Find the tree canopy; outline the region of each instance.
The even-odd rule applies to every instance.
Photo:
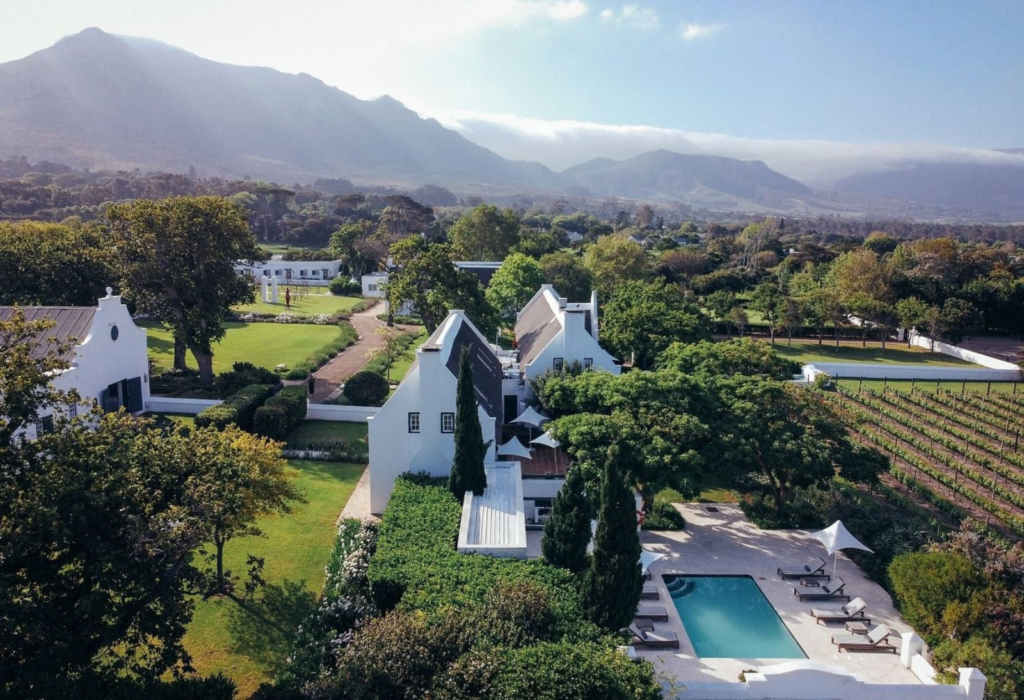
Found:
[[[503,262],[501,266],[494,274],[486,291],[486,299],[496,310],[502,323],[507,327],[513,326],[518,313],[536,293],[544,282],[544,274],[540,265],[534,260],[521,253],[511,253]]]

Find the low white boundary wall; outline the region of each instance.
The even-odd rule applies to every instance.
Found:
[[[816,373],[823,371],[835,378],[848,379],[854,378],[899,380],[906,379],[955,381],[1022,381],[1020,369],[997,369],[962,367],[941,367],[925,365],[816,362],[803,366],[802,373],[805,380],[812,382]]]
[[[346,422],[366,422],[379,411],[380,407],[343,406],[324,404],[316,404],[308,403],[306,419],[311,420]]]
[[[158,397],[152,397],[145,404],[145,409],[151,412],[196,415],[206,408],[223,403],[221,400],[209,400],[182,398]]]
[[[1018,365],[973,351],[944,343],[940,341],[934,341],[934,350],[938,352],[980,365],[987,368],[1020,372]],[[933,350],[933,340],[912,330],[910,343],[915,346],[930,350]]]

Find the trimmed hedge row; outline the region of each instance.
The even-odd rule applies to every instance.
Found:
[[[266,400],[264,404],[256,409],[254,416],[253,426],[256,433],[275,440],[284,440],[299,424],[306,417],[307,409],[306,384],[284,387],[280,392]]]
[[[358,335],[351,323],[346,320],[342,320],[337,323],[339,330],[339,335],[318,350],[312,353],[297,366],[286,373],[285,377],[290,380],[306,379],[312,373],[339,353],[355,343],[358,339]]]
[[[254,417],[257,410],[274,392],[277,387],[267,384],[255,384],[240,389],[221,404],[209,407],[200,412],[195,419],[195,427],[214,426],[222,430],[230,424],[234,424],[244,430],[252,432],[254,427]]]

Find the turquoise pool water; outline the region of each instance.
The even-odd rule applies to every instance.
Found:
[[[801,659],[807,657],[753,579],[748,576],[680,576],[666,575],[664,579],[688,636],[699,658],[754,658]]]

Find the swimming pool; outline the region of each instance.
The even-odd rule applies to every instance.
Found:
[[[808,658],[753,579],[748,576],[698,576],[664,575],[665,582],[697,656],[701,658],[757,658],[800,659]]]

